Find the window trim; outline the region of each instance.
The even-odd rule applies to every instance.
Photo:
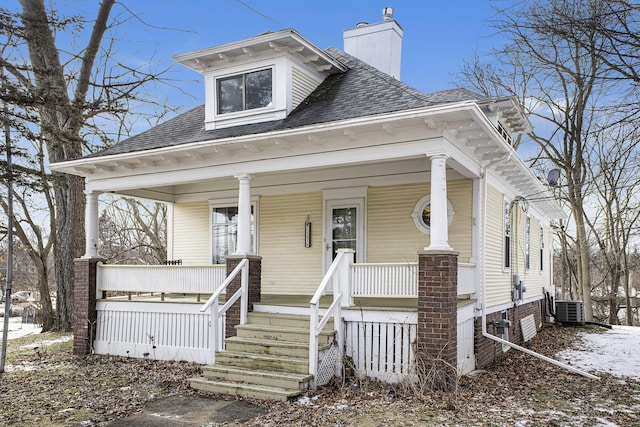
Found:
[[[426,195],[419,199],[415,205],[413,210],[410,216],[411,216],[417,229],[424,234],[430,235],[430,227],[424,222],[423,218],[423,214],[424,210],[430,203],[430,195]],[[450,227],[454,217],[456,213],[453,208],[451,203],[447,198],[447,226]]]
[[[273,109],[275,105],[275,66],[273,65],[253,69],[240,71],[223,75],[215,76],[214,81],[214,85],[215,116],[221,118],[232,117],[235,115],[241,115]],[[244,83],[247,74],[269,70],[271,74],[271,101],[267,106],[248,109],[246,107],[246,85],[243,84],[243,109],[225,113],[221,111],[221,106],[220,97],[221,93],[220,88],[220,82],[226,80],[241,76]]]
[[[545,247],[544,236],[544,227],[540,226],[539,231],[539,250],[540,254],[539,267],[539,271],[542,272],[544,271],[544,251]]]
[[[524,247],[524,261],[525,271],[530,270],[531,252],[531,218],[528,214],[525,218]]]
[[[509,271],[511,268],[511,237],[512,233],[511,226],[511,214],[510,203],[505,201],[503,211],[503,260],[502,262],[504,271]]]
[[[209,200],[209,227],[208,231],[209,237],[209,256],[208,258],[211,265],[225,265],[223,264],[213,264],[213,252],[214,254],[213,245],[214,244],[213,237],[213,209],[218,208],[223,208],[238,207],[238,200],[237,199],[221,199]],[[256,255],[258,254],[259,242],[259,196],[251,196],[251,207],[253,211],[253,219],[252,223],[253,227],[252,242],[252,252]]]

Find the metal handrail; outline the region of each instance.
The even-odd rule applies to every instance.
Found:
[[[211,296],[199,310],[204,313],[207,309],[211,308],[210,320],[211,324],[210,331],[210,337],[213,348],[213,358],[212,363],[215,363],[215,353],[221,349],[221,341],[218,336],[218,326],[220,318],[240,297],[241,299],[240,324],[245,324],[247,320],[248,302],[248,268],[249,260],[245,258],[240,262],[228,276],[222,284]],[[222,292],[226,291],[227,286],[233,281],[240,272],[242,272],[241,279],[241,286],[225,303],[221,308],[219,305],[219,298]]]

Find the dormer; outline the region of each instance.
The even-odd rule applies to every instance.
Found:
[[[174,60],[204,75],[205,91],[205,129],[210,130],[233,126],[283,119],[303,101],[328,75],[346,71],[346,67],[293,30],[289,29],[277,32],[270,32],[245,40],[174,56]]]

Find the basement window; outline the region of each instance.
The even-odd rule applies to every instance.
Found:
[[[224,114],[272,106],[273,94],[272,69],[270,68],[218,79],[216,84],[217,94],[217,110],[218,114]]]

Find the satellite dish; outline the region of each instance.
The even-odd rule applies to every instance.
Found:
[[[547,178],[547,182],[549,186],[556,187],[558,184],[560,173],[559,169],[553,169],[548,172]]]

